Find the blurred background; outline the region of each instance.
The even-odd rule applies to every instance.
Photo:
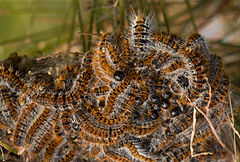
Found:
[[[4,60],[12,53],[16,52],[21,56],[26,55],[30,57],[41,57],[47,55],[59,54],[59,52],[65,54],[77,52],[82,53],[95,48],[98,38],[96,35],[104,31],[120,31],[127,28],[128,24],[128,20],[133,10],[145,13],[151,12],[155,14],[155,18],[159,30],[170,32],[185,38],[192,33],[197,32],[204,36],[209,45],[210,52],[222,57],[226,71],[230,78],[232,83],[231,89],[233,93],[232,97],[237,105],[240,105],[240,9],[240,0],[0,0],[0,60]],[[240,119],[236,119],[237,123],[236,127],[240,130]]]

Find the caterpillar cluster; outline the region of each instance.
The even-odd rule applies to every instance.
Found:
[[[53,80],[49,81],[48,77],[38,74],[29,79],[23,78],[18,74],[3,66],[0,69],[0,98],[1,102],[0,111],[0,128],[5,134],[8,143],[19,150],[30,161],[43,161],[79,161],[83,160],[92,161],[155,161],[210,160],[214,161],[221,159],[228,158],[228,154],[215,140],[207,122],[201,114],[197,112],[197,121],[193,147],[196,153],[210,151],[211,155],[201,156],[192,158],[190,152],[190,142],[193,118],[193,111],[196,106],[206,113],[207,109],[211,120],[218,133],[226,123],[226,117],[230,112],[227,98],[228,94],[229,80],[223,70],[221,59],[217,56],[210,54],[203,38],[198,34],[193,34],[185,40],[172,34],[157,31],[153,28],[152,17],[141,14],[133,16],[129,29],[117,35],[110,33],[101,34],[100,40],[95,51],[86,53],[77,66],[65,66]],[[210,147],[207,141],[215,141]]]

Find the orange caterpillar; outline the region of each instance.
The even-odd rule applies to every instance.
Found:
[[[16,122],[18,118],[18,114],[20,106],[18,102],[17,100],[16,102],[16,97],[7,86],[0,86],[1,102],[2,105],[0,109],[1,118],[0,120],[5,124],[10,126],[15,122]]]
[[[92,52],[90,52],[86,54],[85,59],[84,59],[86,63],[84,63],[85,67],[81,73],[79,74],[79,78],[77,78],[74,89],[72,92],[64,93],[60,95],[57,93],[54,95],[48,93],[38,94],[37,93],[32,95],[31,98],[33,101],[41,105],[45,106],[49,106],[57,108],[61,107],[65,108],[67,107],[76,105],[76,103],[80,102],[83,97],[84,94],[86,94],[86,89],[94,75],[93,72],[94,72],[92,68],[91,67],[91,63],[86,62],[91,58],[87,58],[90,57],[92,58]]]
[[[125,90],[130,83],[134,74],[131,72],[127,73],[129,74],[125,74],[126,76],[124,80],[114,89],[110,92],[109,97],[107,99],[107,104],[104,111],[105,111],[105,115],[108,116],[112,111],[112,109],[114,105],[114,103],[119,95]]]
[[[153,29],[151,14],[146,17],[144,15],[140,14],[138,16],[136,15],[132,16],[131,21],[130,36],[131,43],[132,49],[136,51],[137,52],[136,55],[142,57],[147,53],[149,46],[149,45],[151,42],[150,37],[151,39],[151,33]]]
[[[14,131],[13,140],[15,145],[18,146],[23,146],[25,137],[27,134],[28,128],[29,128],[31,123],[35,118],[38,115],[40,107],[39,109],[36,105],[37,104],[32,103],[32,104],[26,106],[26,107],[23,111],[17,123]]]
[[[102,68],[106,75],[112,78],[113,77],[116,70],[112,64],[111,63],[108,57],[109,57],[109,51],[107,50],[109,47],[114,48],[108,44],[110,43],[110,38],[108,37],[111,37],[110,33],[106,33],[105,35],[104,33],[100,40],[100,42],[98,46],[99,50],[98,51],[99,57],[99,61]],[[114,49],[111,49],[110,48],[111,54],[115,53]]]
[[[15,91],[19,93],[22,93],[26,91],[27,89],[27,87],[22,78],[21,78],[16,74],[12,73],[14,72],[10,70],[3,67],[0,67],[0,82],[1,82],[5,83],[8,87]]]

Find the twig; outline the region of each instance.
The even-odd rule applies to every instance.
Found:
[[[64,55],[64,53],[60,52],[58,53],[52,54],[40,57],[36,58],[37,61],[39,61],[43,59],[50,58],[57,56]],[[68,54],[81,54],[83,53],[73,52],[68,52]]]
[[[100,37],[101,35],[101,34],[87,33],[82,32],[78,32],[78,34],[83,35],[85,35],[90,36],[88,35]]]
[[[48,55],[37,58],[35,59],[38,61],[43,59],[50,58],[56,56],[62,55],[62,53],[57,53],[49,55]]]

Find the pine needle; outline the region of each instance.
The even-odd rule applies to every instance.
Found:
[[[197,25],[196,27],[194,16],[193,15],[191,6],[189,0],[185,0],[185,2],[187,6],[188,11],[190,15],[190,17],[193,27],[196,33],[197,31],[198,33]]]
[[[80,2],[79,1],[81,0],[72,0],[75,1],[75,4],[77,8],[76,7],[78,15],[78,20],[79,24],[80,32],[84,32],[84,24],[83,26],[84,23],[82,17],[81,9]],[[86,44],[84,36],[81,36],[81,40],[84,54],[86,51]]]
[[[119,4],[120,16],[120,29],[123,30],[124,26],[124,0],[119,0]]]
[[[170,26],[169,28],[168,18],[166,13],[165,4],[165,0],[161,0],[160,3],[161,10],[163,15],[165,24],[168,32],[170,32]]]

